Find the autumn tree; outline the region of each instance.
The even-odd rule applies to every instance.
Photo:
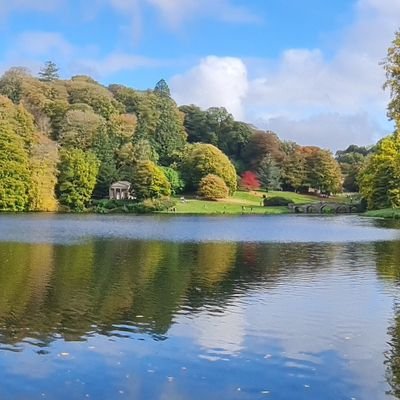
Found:
[[[284,157],[281,163],[281,176],[280,180],[282,189],[288,191],[297,191],[305,184],[306,176],[306,172],[305,165],[306,163],[305,156],[302,152],[300,146],[295,143],[291,142],[282,142],[282,148],[284,153]]]
[[[363,196],[368,202],[368,208],[372,209],[392,207],[400,207],[400,135],[397,131],[395,134],[381,140],[378,144],[375,152],[368,157],[360,173],[359,179],[360,191]]]
[[[251,135],[247,144],[244,150],[244,160],[246,164],[250,169],[254,170],[258,169],[263,159],[268,155],[269,155],[278,163],[284,158],[284,154],[281,147],[281,143],[278,137],[275,133],[268,131],[269,132],[257,131]]]
[[[260,182],[257,176],[254,172],[250,171],[246,171],[241,175],[240,184],[240,188],[241,188],[248,191],[253,190],[258,190],[260,187]]]
[[[235,169],[228,157],[217,148],[210,144],[197,143],[189,146],[188,147],[185,154],[181,170],[184,178],[187,184],[187,189],[192,190],[197,190],[200,182],[203,177],[209,174],[217,175],[224,180],[229,189],[230,194],[234,193],[237,188],[237,177]]]
[[[58,185],[58,192],[60,203],[75,211],[84,211],[90,200],[95,186],[99,168],[99,162],[95,155],[91,152],[85,152],[80,149],[65,149],[60,152],[60,157]]]
[[[312,188],[319,190],[324,193],[337,193],[341,191],[342,187],[342,177],[339,165],[330,151],[321,149],[313,146],[307,146],[300,149],[304,155],[305,159],[306,181],[306,185]]]
[[[171,186],[162,169],[152,162],[148,160],[146,161],[141,161],[136,164],[133,172],[132,181],[132,185],[136,196],[140,199],[144,199],[171,195]]]
[[[212,174],[208,174],[200,180],[198,191],[198,195],[208,200],[214,200],[226,198],[229,194],[229,190],[226,184],[223,179],[218,176]]]

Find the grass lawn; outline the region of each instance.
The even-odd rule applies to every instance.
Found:
[[[387,208],[387,209],[376,210],[368,211],[362,215],[366,216],[378,218],[389,218],[400,219],[400,209]]]
[[[288,207],[267,207],[261,206],[263,195],[267,195],[268,197],[279,196],[287,198],[297,204],[317,202],[321,200],[314,196],[297,194],[290,192],[268,192],[268,193],[256,191],[248,192],[238,191],[230,198],[217,201],[210,201],[200,200],[193,198],[186,198],[184,202],[177,197],[176,214],[254,214],[271,215],[284,214],[289,212]]]

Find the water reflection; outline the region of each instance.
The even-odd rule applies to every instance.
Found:
[[[400,242],[304,243],[199,242],[195,243],[90,238],[81,243],[58,244],[0,243],[0,394],[0,398],[37,398],[66,399],[85,398],[108,399],[117,397],[163,399],[255,399],[268,397],[276,399],[373,399],[400,398],[400,311],[397,307],[393,319],[393,303],[396,298],[400,279]]]
[[[398,288],[400,284],[400,247],[399,243],[389,243],[379,243],[375,244],[376,252],[376,263],[378,276],[385,282],[389,282],[388,290],[393,291],[394,299],[394,316],[391,324],[388,330],[390,347],[386,353],[386,377],[390,387],[389,393],[400,399],[400,297],[398,292]]]

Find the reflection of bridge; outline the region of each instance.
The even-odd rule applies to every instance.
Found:
[[[320,203],[302,204],[289,204],[289,209],[295,213],[305,213],[312,214],[310,213],[321,214],[330,212],[337,213],[355,213],[359,212],[359,204],[348,204],[328,202],[318,202]]]

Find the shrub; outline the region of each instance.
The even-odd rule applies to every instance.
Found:
[[[288,206],[292,201],[284,197],[277,196],[273,196],[268,198],[268,197],[263,200],[264,206]]]
[[[135,208],[135,212],[142,213],[148,213],[167,210],[175,206],[176,205],[176,201],[168,197],[160,197],[162,198],[152,199],[147,199],[142,202],[143,203],[138,203]]]
[[[223,179],[218,176],[212,174],[208,174],[208,175],[201,179],[199,186],[198,193],[203,198],[210,200],[215,200],[225,198],[229,196],[229,190],[226,184]]]

